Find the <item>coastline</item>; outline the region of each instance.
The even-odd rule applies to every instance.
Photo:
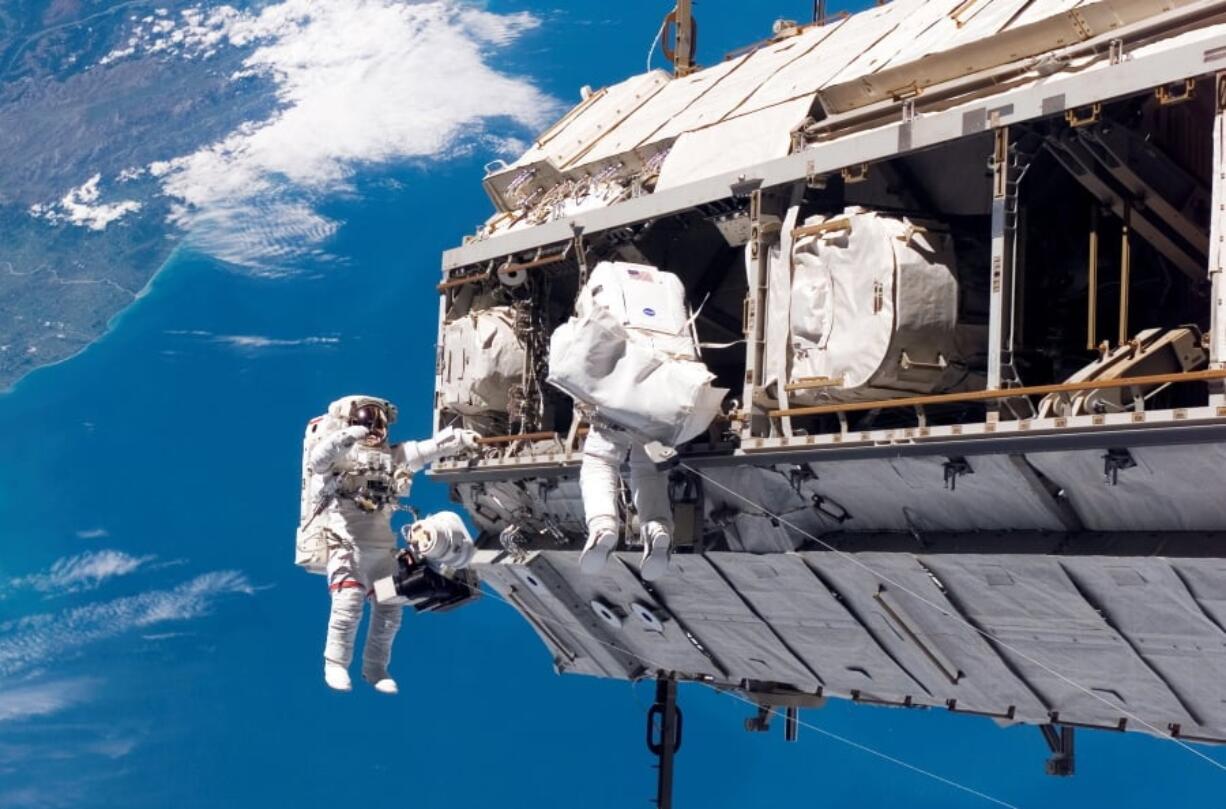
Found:
[[[47,369],[56,367],[80,357],[115,331],[121,323],[123,317],[142,301],[152,290],[154,284],[180,257],[184,250],[182,239],[151,274],[142,287],[136,292],[131,301],[117,311],[107,319],[104,329],[93,339],[76,351],[68,355],[35,367],[27,371],[5,387],[0,389],[0,398],[7,397],[18,392],[20,386],[33,376]]]

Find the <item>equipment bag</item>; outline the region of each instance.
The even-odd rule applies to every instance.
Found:
[[[642,298],[613,295],[614,302],[631,304],[618,308],[601,304],[602,296],[609,299],[608,288],[601,285],[612,273],[602,272],[612,261],[597,267],[580,298],[580,313],[555,330],[549,341],[549,383],[595,411],[598,417],[669,446],[678,446],[700,434],[714,419],[727,390],[712,386],[715,378],[696,357],[687,319],[670,316],[655,320],[656,311],[664,313],[677,309],[676,300],[657,299],[648,307]],[[653,283],[655,290],[674,288],[673,299],[683,294],[676,276],[647,267],[641,267],[657,276],[667,276],[677,283]],[[656,331],[639,325],[641,314],[655,322],[667,320],[674,330]],[[636,313],[632,320],[626,311],[635,307],[653,310],[653,314]],[[661,346],[680,349],[667,353]]]

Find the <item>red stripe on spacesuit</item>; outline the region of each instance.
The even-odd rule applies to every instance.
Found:
[[[361,582],[350,579],[329,585],[329,591],[335,591],[343,589],[356,588],[363,588],[364,586]]]

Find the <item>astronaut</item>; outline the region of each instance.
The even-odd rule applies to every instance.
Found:
[[[477,433],[451,427],[424,441],[388,445],[388,428],[397,413],[391,402],[367,396],[348,396],[330,404],[328,415],[312,422],[308,428],[304,475],[304,522],[299,541],[301,558],[302,534],[317,538],[326,557],[326,570],[331,606],[324,657],[324,678],[328,686],[339,691],[352,690],[349,668],[364,603],[376,579],[391,575],[396,569],[396,544],[390,521],[398,499],[408,495],[413,474],[435,460],[476,449]],[[373,604],[363,657],[362,676],[383,694],[397,694],[397,684],[388,671],[392,644],[402,618],[402,606]],[[307,514],[307,503],[314,508]]]
[[[604,260],[596,266],[577,296],[574,316],[551,336],[549,382],[572,396],[591,428],[584,446],[579,480],[589,535],[579,562],[582,573],[599,574],[618,543],[618,497],[622,464],[629,460],[629,485],[643,548],[641,575],[648,582],[667,574],[674,528],[666,473],[655,468],[643,446],[648,440],[677,445],[706,427],[710,414],[698,425],[687,424],[706,409],[687,395],[705,391],[713,377],[702,364],[683,285],[678,276],[650,265]]]
[[[673,533],[672,509],[668,493],[668,477],[650,461],[641,443],[622,429],[594,418],[584,446],[580,474],[580,488],[588,529],[588,538],[580,560],[580,572],[591,575],[600,574],[618,543],[617,493],[620,487],[620,470],[623,462],[629,457],[631,499],[639,518],[643,552],[640,570],[644,580],[653,581],[667,574]]]

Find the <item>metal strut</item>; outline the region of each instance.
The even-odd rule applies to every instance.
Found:
[[[1075,769],[1074,728],[1066,725],[1045,724],[1038,726],[1052,754],[1046,762],[1046,771],[1048,775],[1062,777],[1073,776]]]
[[[671,677],[659,677],[656,684],[656,700],[649,710],[647,717],[646,738],[648,750],[658,758],[658,769],[656,805],[659,809],[672,809],[672,800],[674,765],[674,756],[680,748],[682,739],[682,714],[676,703],[676,680]]]

